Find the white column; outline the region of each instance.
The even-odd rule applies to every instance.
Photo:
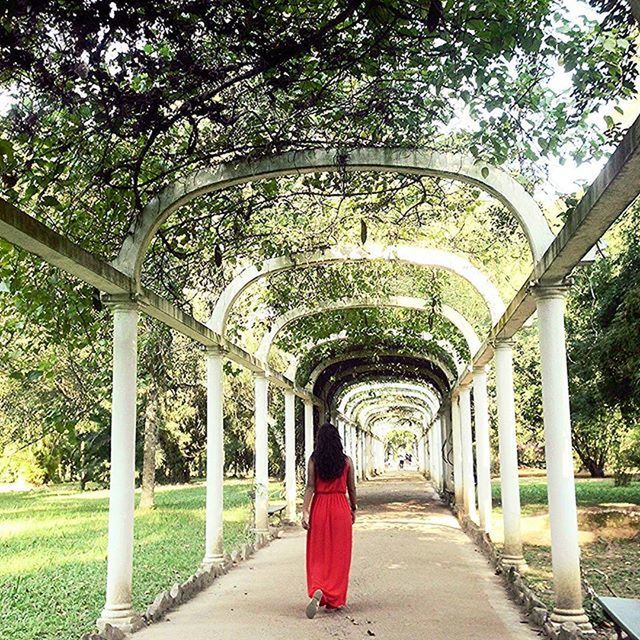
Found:
[[[308,462],[313,452],[314,446],[314,414],[312,401],[306,400],[304,402],[304,426],[305,458],[305,475],[308,466]]]
[[[542,380],[543,412],[552,558],[555,598],[555,607],[550,619],[556,623],[572,621],[580,625],[588,625],[588,619],[583,610],[574,473],[565,338],[564,315],[566,288],[561,286],[544,286],[535,288],[538,319]]]
[[[424,453],[425,451],[424,442],[426,435],[423,433],[418,436],[417,441],[418,470],[422,474],[426,474],[426,463]]]
[[[495,353],[496,397],[500,464],[501,496],[504,536],[503,563],[516,566],[521,570],[526,570],[526,563],[524,559],[521,534],[521,513],[519,487],[518,462],[514,400],[512,350],[512,342],[505,340],[501,340],[496,342]]]
[[[442,453],[441,430],[440,418],[436,417],[433,423],[432,432],[433,430],[433,442],[434,456],[433,460],[434,464],[434,483],[437,490],[441,492],[442,486]]]
[[[101,630],[108,623],[126,632],[130,632],[140,627],[143,621],[134,611],[132,601],[132,584],[134,517],[136,410],[137,376],[137,333],[138,313],[136,305],[129,300],[115,300],[109,305],[113,311],[113,374],[111,437],[111,455],[108,534],[106,602],[97,624]]]
[[[337,428],[344,447],[345,439],[345,424],[344,422],[341,418],[337,417],[336,418],[334,423]]]
[[[488,409],[487,384],[487,376],[486,367],[473,367],[473,387],[475,415],[475,428],[477,469],[478,485],[478,510],[480,527],[487,533],[491,532],[492,499],[491,492],[490,432]]]
[[[206,478],[205,551],[203,565],[210,565],[216,562],[221,562],[224,556],[223,531],[223,517],[224,501],[223,494],[224,472],[223,404],[224,400],[223,387],[223,355],[221,350],[216,348],[207,349],[206,363],[207,367],[207,455]]]
[[[433,484],[434,478],[434,468],[433,453],[434,449],[433,444],[433,429],[431,424],[427,433],[428,451],[428,476]]]
[[[465,510],[468,517],[477,523],[476,495],[474,477],[474,465],[471,420],[470,391],[470,387],[466,385],[460,385],[460,397],[459,401],[462,449],[463,479],[463,501]]]
[[[269,504],[268,487],[268,381],[263,373],[254,373],[255,383],[255,529],[258,534],[266,534],[268,530],[268,508]]]
[[[295,438],[295,396],[292,390],[285,388],[284,393],[285,423],[285,484],[286,506],[286,518],[291,522],[296,521],[296,504],[297,498],[296,475]]]
[[[455,502],[458,508],[461,508],[463,504],[463,487],[462,454],[462,446],[460,426],[459,394],[451,398],[451,404],[452,426],[454,474],[454,486]]]

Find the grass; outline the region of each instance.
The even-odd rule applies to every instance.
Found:
[[[0,640],[74,640],[92,628],[104,604],[106,564],[108,499],[106,491],[79,493],[75,487],[59,486],[31,491],[0,494]],[[204,518],[205,488],[202,484],[174,487],[161,487],[156,494],[156,510],[136,513],[135,526],[133,599],[136,609],[144,609],[160,591],[186,578],[194,572],[202,558],[204,550]],[[252,487],[251,481],[228,480],[225,484],[224,537],[227,551],[249,539],[251,506],[247,493]],[[272,494],[280,490],[280,486],[273,484]]]
[[[640,598],[640,573],[637,569],[640,564],[640,483],[636,481],[625,487],[617,487],[611,479],[576,478],[576,490],[583,579],[598,595],[616,595],[620,597]],[[524,554],[530,568],[526,579],[549,608],[553,607],[553,589],[550,546],[547,541],[548,531],[540,532],[541,528],[548,529],[548,507],[545,477],[522,477],[520,485]],[[592,620],[596,624],[602,621],[602,613],[597,606],[587,597],[586,606]],[[495,481],[493,485],[494,509],[494,520],[501,515],[499,482]]]

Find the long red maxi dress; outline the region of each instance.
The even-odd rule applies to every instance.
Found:
[[[316,473],[314,495],[309,518],[310,527],[307,536],[306,558],[308,594],[311,598],[317,589],[323,590],[323,597],[319,605],[337,608],[346,604],[352,552],[352,519],[350,506],[346,496],[349,465],[348,460],[340,477],[327,481],[320,479]]]

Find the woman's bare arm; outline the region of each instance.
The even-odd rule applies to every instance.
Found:
[[[352,517],[352,522],[355,523],[357,506],[356,493],[355,475],[354,466],[352,459],[348,457],[349,470],[347,480],[347,487],[351,509]]]
[[[315,464],[312,457],[308,460],[307,481],[304,496],[303,506],[302,525],[304,529],[309,530],[310,526],[310,510],[315,488]]]

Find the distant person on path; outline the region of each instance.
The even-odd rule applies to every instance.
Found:
[[[306,561],[308,594],[311,599],[306,610],[307,618],[314,618],[320,606],[326,606],[327,610],[333,610],[346,605],[352,550],[352,526],[355,522],[356,498],[354,467],[352,459],[344,454],[341,438],[337,428],[329,423],[325,423],[317,431],[315,449],[309,460],[306,489],[304,497],[302,525],[307,531]]]

